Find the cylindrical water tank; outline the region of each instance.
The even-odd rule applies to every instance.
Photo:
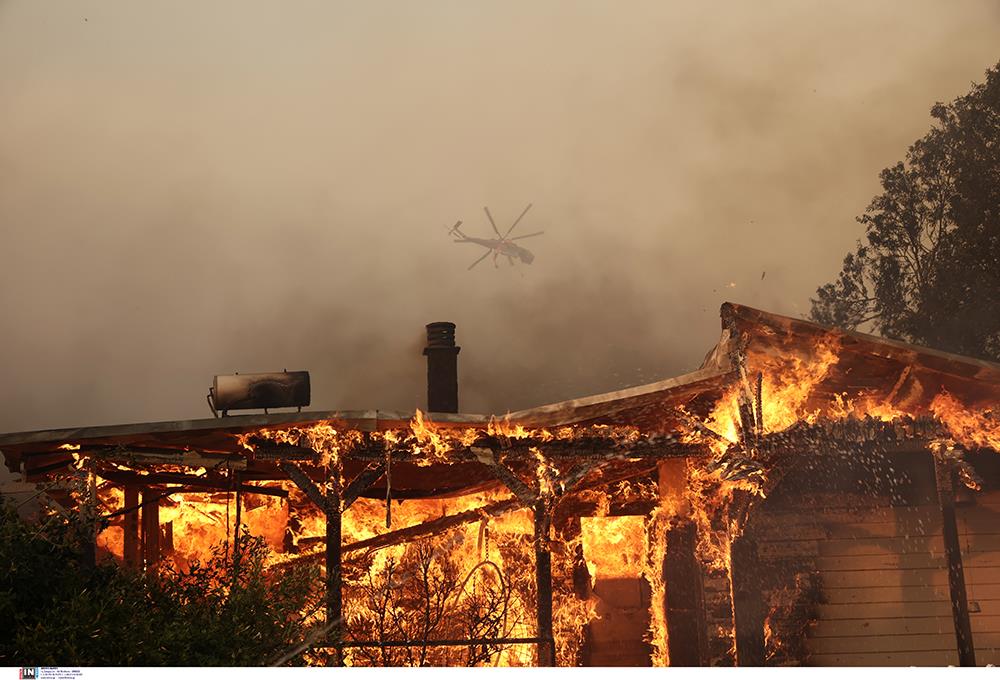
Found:
[[[212,398],[216,409],[222,411],[241,409],[256,409],[309,406],[310,400],[310,377],[307,371],[225,375],[215,376],[213,381]]]

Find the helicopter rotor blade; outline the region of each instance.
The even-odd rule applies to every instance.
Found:
[[[458,220],[452,228],[448,229],[448,231],[449,235],[456,234],[454,233],[459,232],[459,229],[462,224],[462,220]]]
[[[483,208],[488,218],[495,233],[502,239],[504,238],[500,233],[490,212],[487,206]]]
[[[520,215],[512,224],[505,235],[501,238],[506,238],[510,234],[525,215],[529,211],[532,206],[530,202]]]
[[[469,266],[467,270],[470,270],[485,259],[493,251],[487,250],[484,254]]]
[[[546,233],[543,231],[522,235],[508,239],[508,241],[513,241],[540,235]]]

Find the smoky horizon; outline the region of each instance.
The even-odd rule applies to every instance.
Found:
[[[930,106],[960,96],[1000,58],[1000,5],[993,1],[895,3],[714,3],[711,8],[654,3],[463,3],[439,0],[419,4],[212,2],[189,6],[117,1],[47,4],[10,0],[0,5],[0,224],[2,332],[0,432],[211,417],[204,397],[215,374],[309,370],[313,410],[423,410],[426,398],[425,324],[455,322],[461,412],[497,414],[647,383],[695,370],[720,336],[719,307],[726,300],[794,317],[805,315],[816,288],[832,279],[863,231],[855,219],[879,190],[878,171],[903,159],[908,146],[931,127]],[[467,236],[490,238],[487,205],[501,230],[532,204],[514,233],[546,232],[518,243],[535,256],[532,264],[485,261],[467,271],[482,250],[447,234],[459,219]]]

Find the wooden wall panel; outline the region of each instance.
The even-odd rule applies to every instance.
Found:
[[[977,665],[1000,664],[1000,509],[1000,490],[991,490],[970,495],[971,504],[960,504],[957,508],[957,515],[973,637]]]
[[[791,509],[786,512],[769,511],[760,551],[771,559],[808,558],[821,577],[823,603],[817,609],[818,619],[809,631],[806,645],[809,664],[837,666],[953,665],[958,661],[949,597],[948,581],[939,509],[934,505],[891,507],[886,499],[869,498],[863,507],[822,509],[804,513]],[[991,553],[978,532],[989,524],[977,516],[961,517],[961,530],[986,551],[968,559],[967,574],[975,579],[984,595],[1000,597],[1000,579],[993,576],[1000,553]],[[980,636],[993,634],[992,625],[1000,616],[1000,610],[973,624]]]

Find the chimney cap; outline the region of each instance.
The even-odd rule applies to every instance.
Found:
[[[455,324],[451,322],[443,322],[439,321],[426,324],[427,342],[427,348],[455,348]]]

